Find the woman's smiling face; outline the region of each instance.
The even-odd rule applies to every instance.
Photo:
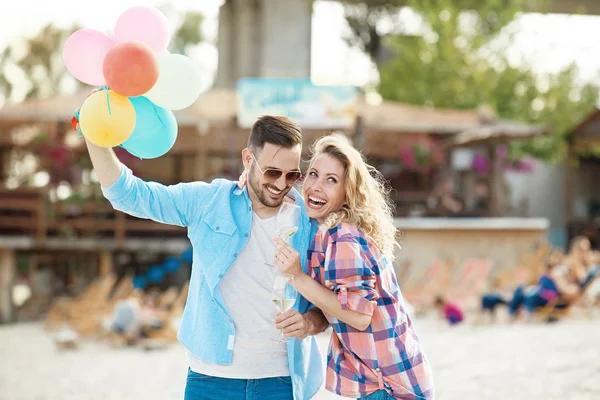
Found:
[[[303,194],[307,210],[308,216],[317,220],[322,224],[330,214],[339,211],[346,200],[345,179],[346,172],[342,163],[336,158],[328,154],[324,153],[319,155],[314,159],[307,172],[303,187]]]

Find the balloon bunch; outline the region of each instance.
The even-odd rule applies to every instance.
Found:
[[[72,34],[64,45],[63,56],[66,67],[75,78],[84,83],[101,87],[88,97],[75,115],[78,129],[90,142],[103,147],[121,146],[134,155],[143,158],[154,158],[162,156],[171,149],[177,137],[177,123],[172,110],[181,110],[194,103],[201,91],[201,76],[199,68],[191,59],[183,55],[170,53],[167,48],[171,36],[166,17],[157,9],[139,6],[128,9],[121,14],[115,25],[113,38],[96,29],[82,29]]]
[[[154,265],[147,270],[144,274],[135,276],[133,280],[134,287],[144,289],[149,284],[161,282],[167,274],[177,272],[183,264],[192,264],[192,248],[189,248],[180,255],[180,257],[169,257],[161,264]]]

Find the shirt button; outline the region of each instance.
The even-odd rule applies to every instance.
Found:
[[[377,372],[380,372],[380,368],[378,366],[376,369]]]
[[[252,211],[252,207],[250,206],[248,209],[248,211]]]
[[[223,278],[224,274],[222,273],[221,272],[218,276],[219,278]]]
[[[219,231],[220,229],[220,228],[218,225],[216,228],[216,231]]]
[[[250,234],[246,233],[245,232],[244,237],[248,237],[249,235]]]
[[[236,258],[238,257],[238,254],[236,253],[234,253],[233,257]]]

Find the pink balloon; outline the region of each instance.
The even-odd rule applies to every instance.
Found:
[[[130,41],[139,41],[144,43],[158,54],[167,49],[170,38],[170,32],[167,19],[161,12],[154,8],[149,7],[138,6],[129,9],[123,12],[117,20],[114,31],[115,42],[120,43]]]
[[[63,59],[67,69],[75,78],[84,83],[95,86],[100,86],[105,85],[105,81],[103,73],[103,62],[106,55],[115,43],[109,36],[102,32],[94,29],[81,29],[72,34],[67,40],[63,49]]]

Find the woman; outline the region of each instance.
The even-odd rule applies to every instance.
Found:
[[[567,269],[566,273],[558,271],[563,267],[559,264],[561,260],[553,254],[546,263],[546,271],[539,278],[536,284],[527,287],[521,286],[517,287],[512,298],[508,304],[509,313],[512,319],[516,318],[521,308],[525,307],[527,320],[531,320],[534,312],[551,304],[556,309],[564,309],[571,303],[579,299],[581,292],[581,287],[573,271]],[[550,323],[555,319],[549,319]]]
[[[434,392],[431,369],[424,355],[414,326],[406,311],[391,261],[396,243],[396,229],[393,223],[392,207],[383,184],[376,177],[376,171],[365,163],[361,155],[342,134],[334,134],[317,140],[304,184],[303,193],[308,215],[319,222],[320,228],[309,250],[310,276],[302,271],[299,254],[283,241],[277,239],[276,263],[282,272],[291,276],[290,283],[308,300],[323,311],[334,329],[329,348],[326,384],[328,390],[344,397],[376,399],[434,399]]]
[[[583,236],[578,236],[573,239],[564,263],[566,268],[571,271],[579,285],[583,288],[588,285],[597,273],[596,269],[594,267],[594,254],[591,248],[591,244],[588,238]]]

